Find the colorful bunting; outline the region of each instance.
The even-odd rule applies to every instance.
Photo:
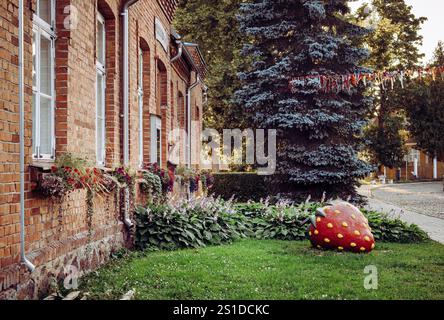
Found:
[[[338,93],[342,91],[350,91],[352,87],[356,87],[361,83],[365,86],[374,83],[381,86],[383,90],[394,89],[395,82],[399,81],[402,88],[404,88],[406,78],[422,78],[427,76],[431,76],[434,82],[439,75],[444,80],[444,66],[439,67],[419,68],[412,70],[388,71],[378,71],[367,73],[358,73],[343,75],[310,75],[295,77],[290,80],[290,87],[293,93],[296,93],[297,87],[301,84],[306,85],[309,81],[316,80],[319,85],[319,90],[326,93],[334,92]]]

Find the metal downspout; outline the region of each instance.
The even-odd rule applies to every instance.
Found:
[[[184,45],[182,41],[179,40],[177,41],[176,42],[178,46],[178,51],[177,55],[170,60],[170,63],[172,63],[179,59],[182,56],[183,52]]]
[[[128,0],[125,4],[121,15],[123,16],[123,61],[123,92],[124,114],[123,116],[124,120],[124,135],[123,140],[124,148],[124,164],[125,166],[129,165],[129,8],[139,0]],[[130,193],[127,187],[125,191],[125,209],[123,222],[128,228],[132,228],[134,225],[130,218],[128,214],[129,206],[129,197]]]
[[[28,269],[31,273],[35,270],[35,266],[27,259],[25,249],[26,251],[25,244],[25,149],[24,151],[25,139],[24,135],[25,129],[24,95],[24,48],[23,50],[24,42],[24,5],[23,0],[19,0],[19,52],[19,117],[20,127],[19,131],[20,149],[20,227],[21,231],[20,236],[20,243],[21,261]]]

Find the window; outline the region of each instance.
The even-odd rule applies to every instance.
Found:
[[[409,164],[410,163],[414,163],[416,159],[418,161],[418,165],[420,165],[420,150],[410,149],[408,156],[407,156]]]
[[[161,133],[162,126],[161,122],[161,118],[157,116],[153,115],[151,117],[151,163],[156,163],[160,166],[162,166],[162,154]]]
[[[144,160],[144,141],[143,118],[144,120],[143,113],[143,99],[144,95],[143,82],[143,73],[144,63],[143,52],[141,48],[139,48],[139,59],[138,92],[138,98],[139,120],[139,130],[138,134],[139,144],[139,163],[142,167]]]
[[[32,132],[32,136],[33,144],[32,151],[34,159],[49,160],[54,159],[55,155],[55,131],[54,120],[55,98],[54,82],[55,76],[54,70],[55,58],[55,38],[54,21],[55,5],[54,0],[49,0],[43,1],[37,1],[37,13],[33,18],[32,67],[33,87],[32,119],[33,123]]]
[[[97,16],[96,63],[96,136],[96,154],[98,165],[104,166],[106,153],[105,150],[106,146],[105,139],[106,141],[105,112],[105,104],[106,82],[106,40],[105,21],[100,12]]]

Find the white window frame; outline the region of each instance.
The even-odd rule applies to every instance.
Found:
[[[48,32],[54,32],[55,30],[55,20],[56,12],[55,8],[56,0],[50,0],[51,12],[51,16],[50,20],[51,20],[50,24],[49,24],[39,16],[40,10],[40,1],[38,0],[36,2],[36,12],[33,17],[33,23],[39,25],[43,28]]]
[[[39,12],[39,1],[37,1],[37,7],[36,14],[33,15],[33,44],[35,52],[35,65],[33,65],[33,73],[35,73],[36,84],[33,83],[33,90],[34,102],[32,107],[35,114],[35,118],[33,122],[33,133],[35,132],[32,137],[33,141],[32,156],[33,160],[53,161],[55,157],[55,98],[56,94],[55,89],[55,42],[56,38],[55,25],[55,0],[51,0],[51,23],[49,24],[38,16]],[[42,96],[43,97],[50,100],[50,106],[51,110],[50,147],[51,153],[47,154],[41,153],[41,117],[41,108],[40,104]],[[41,49],[41,40],[42,36],[51,42],[50,59],[50,95],[41,92],[41,76],[40,71]]]
[[[102,23],[103,27],[103,32],[102,39],[103,45],[102,52],[103,60],[103,64],[98,61],[99,54],[97,52],[96,63],[96,154],[97,164],[100,166],[105,166],[106,152],[106,26],[104,17],[99,13],[97,13],[97,25]],[[98,104],[97,98],[99,94],[99,90],[103,91],[102,92],[102,99],[101,104]],[[99,133],[99,123],[103,124],[102,125],[103,131]],[[97,80],[98,76],[101,76],[102,83],[98,83]],[[98,144],[101,139],[102,143]],[[101,147],[99,151],[99,144]],[[100,36],[97,33],[96,36]],[[97,51],[100,48],[96,48]]]
[[[143,107],[144,101],[144,90],[143,85],[144,87],[143,78],[144,74],[143,73],[144,61],[143,52],[141,48],[139,48],[139,59],[138,82],[138,98],[139,120],[139,130],[138,134],[139,146],[139,166],[142,167],[144,160],[144,127],[143,123],[144,105]]]
[[[162,166],[162,136],[161,138],[162,132],[162,123],[161,118],[156,115],[151,115],[151,149],[150,156],[151,162],[152,164],[157,163],[161,168]],[[160,149],[159,147],[160,156],[158,153],[157,147],[158,140],[160,138]],[[159,138],[158,135],[158,131],[160,132],[160,136]]]

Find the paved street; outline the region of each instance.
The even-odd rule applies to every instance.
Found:
[[[444,219],[444,197],[443,186],[441,182],[435,183],[424,183],[402,184],[379,187],[372,189],[373,196],[377,199],[400,207],[409,210],[427,215]]]
[[[442,183],[416,183],[414,184],[404,184],[380,186],[362,186],[359,191],[361,195],[367,196],[369,201],[368,208],[386,213],[399,218],[409,223],[417,224],[430,234],[431,238],[444,244],[444,193],[442,190]]]

